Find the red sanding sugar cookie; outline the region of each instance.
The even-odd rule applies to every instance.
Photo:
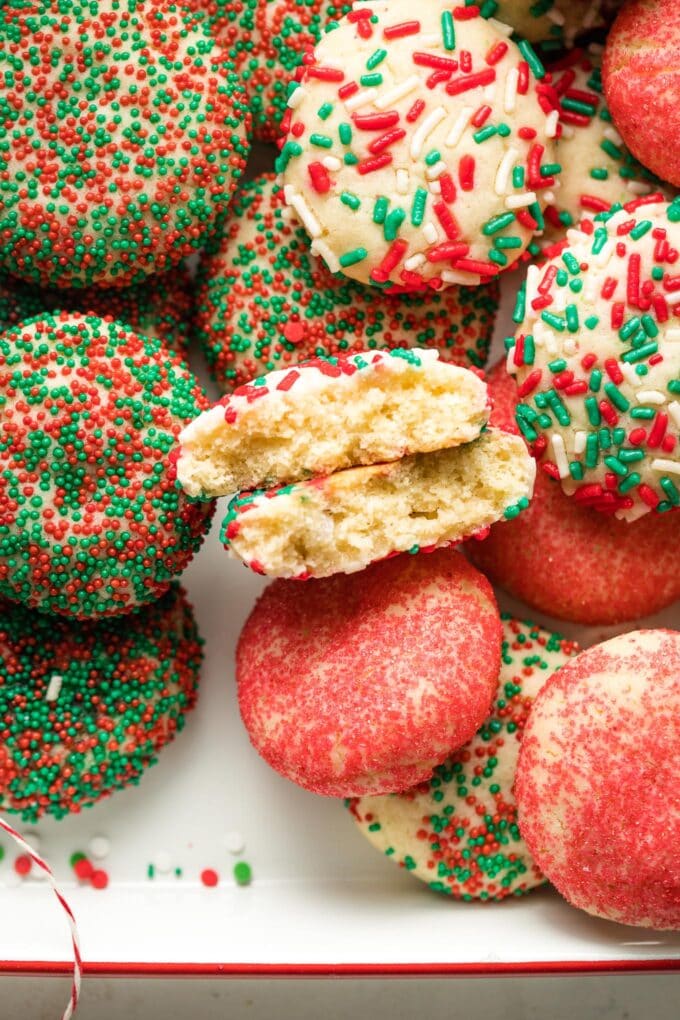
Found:
[[[467,542],[466,554],[491,580],[534,608],[555,617],[589,625],[617,623],[654,613],[680,598],[680,573],[677,562],[677,550],[680,539],[680,515],[677,511],[660,515],[648,515],[634,522],[620,521],[583,506],[563,493],[560,486],[539,469],[531,503],[519,517],[493,525],[487,539]],[[514,412],[517,387],[513,378],[507,374],[503,360],[493,367],[487,379],[494,406],[489,423],[517,434]]]
[[[680,786],[680,633],[666,629],[630,632],[588,649],[564,665],[541,690],[532,708],[522,741],[515,786],[521,832],[538,866],[571,904],[598,916],[626,924],[662,929],[680,930]]]
[[[677,0],[632,0],[622,8],[608,36],[603,63],[603,77],[606,99],[616,127],[630,150],[642,163],[663,179],[680,187],[680,148],[676,142],[680,126],[680,108],[677,101],[680,90],[680,5]]]
[[[359,574],[339,575],[301,585],[278,579],[264,591],[243,628],[237,651],[237,679],[241,714],[253,745],[271,767],[300,786],[320,794],[338,797],[397,792],[427,780],[448,754],[468,741],[488,715],[500,670],[501,622],[491,586],[458,552],[442,550],[425,556],[403,555],[374,565]]]

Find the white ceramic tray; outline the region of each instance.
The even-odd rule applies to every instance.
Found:
[[[397,973],[482,974],[614,970],[680,969],[680,937],[601,922],[570,908],[549,888],[500,904],[461,904],[436,895],[382,858],[357,831],[342,802],[310,795],[274,774],[253,751],[238,717],[233,668],[234,650],[239,631],[264,581],[226,557],[217,538],[221,516],[219,506],[212,532],[185,578],[207,646],[199,703],[185,729],[136,788],[125,791],[75,817],[20,829],[38,833],[42,851],[61,881],[79,922],[86,974],[242,974]],[[0,865],[0,971],[68,972],[70,947],[64,918],[45,883],[30,879],[13,886],[15,848],[0,835],[6,855]],[[110,886],[101,892],[74,882],[68,858],[100,834],[111,842],[111,853],[102,863],[110,877]],[[584,630],[531,613],[499,592],[500,607],[534,619],[589,644],[629,627]],[[238,887],[231,872],[237,859],[246,859],[253,869],[252,885]],[[679,604],[644,622],[680,628]],[[512,294],[507,293],[494,344],[497,355],[509,318]],[[148,876],[149,864],[163,860],[183,873]],[[236,858],[225,844],[232,833],[241,833],[246,849]],[[220,885],[207,889],[199,878],[205,867],[219,872]]]

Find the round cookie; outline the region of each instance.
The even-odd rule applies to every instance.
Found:
[[[211,36],[207,24],[167,0],[93,0],[83,7],[57,0],[43,0],[38,4],[3,6],[0,15],[0,97],[7,140],[0,162],[5,185],[0,196],[0,227],[2,268],[18,277],[47,286],[127,285],[168,268],[200,246],[225,208],[246,164],[249,117],[242,88],[226,56]]]
[[[618,129],[631,152],[646,166],[664,180],[680,188],[680,153],[674,141],[680,127],[677,98],[680,87],[680,7],[675,0],[631,0],[622,7],[607,38],[603,66],[603,77],[607,103]]]
[[[568,247],[541,267],[531,266],[517,302],[515,321],[519,323],[515,339],[507,340],[509,370],[517,375],[520,401],[516,418],[524,435],[541,457],[544,470],[561,481],[563,489],[580,503],[631,521],[652,511],[661,513],[680,505],[680,399],[680,276],[676,267],[680,245],[680,205],[668,205],[651,196],[628,203],[622,210],[599,214],[568,233]]]
[[[613,123],[602,94],[602,84],[599,64],[601,47],[592,46],[587,53],[573,51],[552,69],[552,83],[560,102],[560,134],[557,141],[557,159],[562,168],[559,188],[555,192],[555,203],[547,207],[544,213],[546,225],[542,240],[563,238],[567,228],[577,223],[583,216],[608,210],[616,202],[626,203],[637,196],[665,190],[660,181],[631,155]],[[667,188],[668,198],[672,189]]]
[[[438,293],[387,295],[333,273],[310,250],[307,235],[283,200],[283,193],[272,174],[247,183],[233,202],[219,251],[204,257],[199,270],[197,302],[197,332],[213,374],[222,391],[229,391],[268,371],[291,366],[311,357],[349,354],[357,351],[401,347],[436,348],[443,359],[463,366],[483,367],[487,357],[499,299],[497,280],[478,287],[450,287]]]
[[[339,576],[302,585],[277,580],[265,589],[242,630],[237,651],[237,676],[240,710],[252,744],[268,764],[285,777],[313,792],[336,797],[401,791],[427,779],[452,750],[469,740],[489,712],[500,668],[501,624],[491,586],[459,553],[446,550],[423,557],[401,556],[370,567],[358,576]]]
[[[574,644],[531,623],[520,622],[503,613],[503,646],[496,698],[491,712],[471,741],[435,769],[433,776],[421,785],[398,795],[357,798],[348,805],[362,833],[376,848],[415,877],[427,883],[432,890],[463,900],[500,900],[524,893],[545,881],[530,856],[518,828],[513,786],[522,733],[533,701],[545,681],[574,653]]]
[[[625,924],[660,929],[680,930],[680,861],[677,850],[680,833],[680,798],[677,780],[680,758],[680,633],[666,629],[627,633],[584,651],[555,674],[538,695],[526,725],[520,751],[515,788],[521,830],[537,865],[571,904],[589,913]]]
[[[569,498],[554,480],[539,470],[531,503],[519,517],[494,524],[482,542],[474,539],[465,544],[466,554],[490,580],[527,604],[548,615],[587,625],[614,624],[652,614],[680,599],[680,573],[677,568],[677,549],[680,542],[680,512],[649,516],[633,522],[619,521]],[[488,383],[492,403],[491,424],[517,433],[514,415],[518,386],[501,361],[489,372]]]
[[[459,284],[476,284],[517,262],[542,224],[542,211],[559,170],[554,151],[557,117],[549,87],[540,81],[546,73],[528,42],[512,42],[497,24],[483,19],[477,6],[452,8],[443,0],[431,0],[414,15],[411,0],[378,0],[369,6],[358,6],[321,40],[289,99],[292,114],[288,136],[276,165],[283,176],[286,198],[312,239],[312,248],[329,267],[363,283],[391,289],[417,290]]]
[[[86,623],[54,619],[5,602],[0,606],[0,810],[19,813],[26,822],[48,814],[59,818],[87,807],[117,790],[138,782],[144,770],[156,762],[158,753],[184,726],[186,713],[194,706],[202,656],[201,643],[191,607],[182,589],[175,585],[157,602],[124,620]]]
[[[181,263],[170,272],[152,276],[142,283],[123,288],[94,287],[65,289],[41,288],[5,274],[0,274],[0,333],[29,318],[58,310],[83,313],[90,312],[101,318],[108,317],[121,322],[135,332],[161,339],[165,347],[186,359],[188,355],[189,337],[194,311],[193,283],[185,265]]]
[[[208,404],[194,378],[177,358],[168,356],[160,341],[134,334],[118,323],[64,313],[34,318],[0,335],[0,594],[34,608],[84,618],[123,613],[159,597],[189,562],[207,530],[214,504],[190,502],[177,485],[173,454],[179,431]]]
[[[579,34],[587,32],[604,24],[605,20],[603,10],[607,0],[537,0],[495,0],[493,4],[493,17],[509,25],[520,35],[532,42],[550,42],[571,47]]]

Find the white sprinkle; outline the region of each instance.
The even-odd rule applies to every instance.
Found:
[[[672,401],[668,406],[668,412],[675,425],[680,429],[680,403],[676,401]]]
[[[574,439],[574,453],[578,456],[585,451],[587,439],[587,432],[583,430],[579,430],[575,432]]]
[[[340,271],[341,267],[338,258],[327,243],[317,238],[311,245],[312,253],[322,258],[331,273],[336,273]]]
[[[550,190],[551,191],[544,191],[542,197],[547,205],[554,205],[556,201],[555,195],[554,191]]]
[[[296,89],[291,94],[286,105],[292,109],[296,109],[307,95],[307,92],[302,85],[298,85]]]
[[[424,143],[431,133],[446,116],[446,110],[442,105],[432,110],[414,133],[411,140],[410,153],[411,157],[415,159],[420,156]]]
[[[472,115],[474,111],[474,107],[465,106],[461,110],[444,142],[447,147],[454,147],[459,143]]]
[[[295,190],[293,186],[289,184],[286,184],[283,189],[284,193],[284,199],[287,205],[291,205],[291,200],[295,194]]]
[[[664,339],[668,341],[676,341],[680,340],[680,328],[670,328],[665,331]]]
[[[396,188],[398,193],[404,195],[409,193],[410,177],[408,171],[402,168],[403,169],[397,169],[396,174]]]
[[[574,355],[577,351],[577,344],[574,338],[569,337],[565,339],[563,346],[564,354],[568,357]]]
[[[54,702],[58,700],[63,680],[63,676],[55,674],[51,676],[45,696],[45,700],[49,702]]]
[[[90,841],[88,847],[89,852],[92,857],[98,860],[105,859],[109,855],[111,848],[110,840],[104,836],[94,836]]]
[[[561,478],[565,478],[569,476],[569,464],[566,454],[564,441],[561,435],[557,433],[552,434],[551,441],[555,462]]]
[[[505,363],[508,374],[513,375],[517,375],[517,367],[514,362],[514,355],[515,351],[514,347],[508,350]]]
[[[545,129],[547,137],[552,138],[556,137],[559,120],[559,110],[553,110],[547,115]]]
[[[497,195],[504,195],[508,189],[510,179],[510,175],[514,164],[519,155],[519,151],[515,147],[510,147],[504,155],[498,166],[494,184],[494,189]]]
[[[159,851],[154,855],[153,862],[155,870],[162,874],[168,874],[172,869],[172,859],[169,853],[165,851]]]
[[[440,33],[428,33],[420,36],[419,38],[419,42],[423,47],[427,47],[431,46],[435,47],[442,48],[443,44],[443,40]]]
[[[333,156],[325,156],[321,161],[323,166],[328,170],[334,172],[339,170],[342,166],[342,162],[337,157]]]
[[[619,367],[622,374],[630,386],[634,388],[639,384],[640,380],[635,371],[634,367],[627,363],[621,363]]]
[[[416,270],[427,261],[425,255],[421,253],[417,253],[405,260],[404,265],[405,269],[410,272]]]
[[[447,169],[446,164],[441,160],[440,160],[432,166],[426,168],[426,178],[431,181],[440,177]]]
[[[442,281],[446,283],[469,285],[477,285],[481,283],[481,277],[477,274],[453,270],[444,270],[441,274]]]
[[[421,81],[417,74],[411,76],[388,92],[383,93],[374,99],[375,105],[378,109],[385,109],[411,93],[412,91],[420,86]]]
[[[321,225],[309,207],[301,194],[295,193],[290,199],[288,203],[294,210],[308,233],[312,239],[320,237],[322,233]]]
[[[495,28],[497,31],[506,36],[511,36],[514,30],[511,26],[495,18],[488,18],[487,23]]]
[[[344,101],[345,108],[348,112],[352,112],[375,101],[375,90],[365,90],[365,91],[357,93],[351,96]],[[378,104],[376,99],[376,101],[376,107]]]
[[[245,840],[242,834],[237,831],[233,831],[226,834],[223,841],[225,847],[231,854],[240,854],[245,848]]]
[[[504,112],[509,114],[513,112],[515,108],[519,74],[518,68],[513,67],[508,72],[505,79],[504,100]]]
[[[626,189],[631,193],[635,195],[644,195],[649,194],[653,187],[648,183],[640,181],[628,180],[626,181]]]
[[[505,206],[510,209],[514,209],[528,206],[533,204],[537,199],[535,192],[526,192],[520,194],[507,196],[505,200]]]
[[[667,459],[656,459],[651,462],[651,467],[653,470],[680,475],[680,462]]]
[[[657,390],[641,390],[636,393],[636,399],[641,404],[650,404],[663,405],[666,399],[663,393]]]
[[[439,239],[439,235],[436,226],[430,221],[423,225],[423,233],[428,244],[432,245],[437,243]]]
[[[437,195],[441,194],[441,184],[439,180],[432,180],[428,182],[428,186],[430,193]]]
[[[616,129],[612,126],[607,126],[603,132],[604,138],[612,142],[616,145],[621,145],[624,141]]]

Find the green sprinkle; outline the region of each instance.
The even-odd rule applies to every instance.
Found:
[[[309,140],[310,144],[327,149],[333,148],[333,140],[328,136],[316,133],[310,134]]]
[[[630,412],[632,418],[636,419],[649,420],[653,419],[657,411],[653,408],[649,408],[644,406],[642,407],[633,407]]]
[[[234,865],[233,870],[234,879],[239,886],[245,886],[251,883],[252,877],[252,870],[250,865],[244,861],[239,861]]]
[[[599,317],[595,315],[591,315],[586,319],[584,324],[589,330],[593,330],[597,326],[599,322]]]
[[[356,165],[359,161],[358,157],[352,152],[347,152],[344,157],[344,163],[347,165]]]
[[[642,315],[641,323],[646,335],[651,338],[655,338],[660,333],[657,325],[653,318],[648,314]]]
[[[630,232],[630,237],[637,240],[644,236],[653,226],[652,221],[648,220],[642,220]]]
[[[498,130],[496,126],[492,125],[487,125],[475,132],[472,137],[476,144],[479,144],[496,134]]]
[[[615,457],[613,456],[608,456],[604,458],[604,464],[612,470],[616,474],[624,478],[628,473],[628,468]]]
[[[571,476],[574,480],[578,481],[582,480],[584,476],[584,472],[583,467],[581,463],[577,461],[571,461],[569,464],[569,471]]]
[[[632,472],[618,484],[619,491],[625,494],[638,485],[641,481],[641,476],[636,472]]]
[[[303,151],[302,146],[298,143],[294,141],[287,141],[284,145],[275,163],[275,170],[280,173],[286,169],[291,159],[301,155]]]
[[[533,336],[529,334],[525,336],[524,345],[524,361],[525,365],[533,365],[535,358],[535,345]]]
[[[658,343],[654,342],[649,342],[636,349],[630,350],[626,352],[622,355],[621,360],[627,363],[633,363],[645,359],[658,351]]]
[[[372,73],[370,74],[365,74],[360,77],[360,84],[365,87],[374,87],[383,84],[383,76],[379,73]]]
[[[442,37],[445,50],[450,51],[454,50],[456,45],[454,20],[451,11],[447,10],[442,13],[441,18]]]
[[[680,493],[672,480],[667,476],[665,476],[660,479],[660,484],[669,501],[675,506],[680,505]]]
[[[620,449],[618,455],[621,462],[626,464],[635,462],[644,459],[645,453],[642,449],[636,448],[634,449]]]
[[[435,149],[428,153],[425,157],[425,161],[426,165],[431,167],[435,164],[441,159],[441,155],[440,151]]]
[[[579,330],[579,319],[577,307],[573,304],[567,305],[565,310],[567,326],[568,330],[573,333]]]
[[[366,249],[362,247],[358,247],[345,253],[339,257],[339,262],[342,268],[346,268],[356,264],[362,261],[367,257],[368,253]]]
[[[361,201],[358,196],[350,192],[344,191],[340,194],[340,199],[343,204],[355,211],[361,207]]]
[[[387,49],[378,49],[370,56],[366,62],[366,68],[370,71],[374,70],[385,58],[387,55]]]
[[[494,247],[488,251],[488,259],[501,267],[507,266],[508,261],[507,257],[501,251]]]
[[[384,226],[384,236],[386,241],[391,242],[396,240],[400,228],[406,217],[405,211],[401,208],[397,207],[387,215]]]
[[[319,118],[324,121],[330,116],[333,111],[333,105],[328,102],[324,102],[317,112]]]
[[[389,204],[388,198],[384,196],[381,196],[376,199],[373,210],[373,222],[381,226],[385,221]]]
[[[615,160],[620,161],[623,159],[623,151],[618,147],[609,139],[604,139],[600,145],[601,149]]]
[[[512,178],[513,188],[520,189],[524,187],[525,175],[525,168],[522,166],[514,166],[512,173]]]
[[[590,172],[590,176],[595,179],[603,181],[609,179],[609,173],[607,169],[603,168],[593,168]]]
[[[541,177],[549,177],[558,174],[562,171],[562,166],[557,163],[549,163],[541,165],[539,173]]]
[[[526,307],[526,284],[522,284],[517,294],[515,305],[512,317],[513,321],[517,324],[521,323],[524,319]]]
[[[507,212],[491,218],[482,225],[482,233],[486,236],[492,235],[508,226],[515,221],[515,214],[512,212]]]
[[[544,310],[541,314],[541,318],[544,322],[560,332],[564,331],[566,327],[566,323],[565,319],[558,315],[547,310]]]
[[[423,222],[427,203],[428,193],[424,188],[418,187],[414,195],[411,210],[411,223],[415,226],[420,226]]]
[[[546,73],[542,63],[530,43],[524,39],[518,40],[518,46],[523,56],[534,75],[537,79],[542,79]]]
[[[582,114],[590,118],[592,118],[596,112],[596,107],[591,104],[565,96],[560,101],[561,107],[565,110]]]
[[[590,469],[594,469],[597,465],[599,457],[599,447],[598,438],[595,433],[589,433],[586,440],[585,459],[586,468]]]
[[[619,411],[627,411],[630,406],[630,403],[627,399],[615,385],[614,383],[610,382],[605,383],[604,390],[612,403]]]
[[[597,369],[593,369],[590,376],[589,383],[589,387],[591,391],[596,393],[599,392],[602,384],[603,374],[601,370]]]
[[[522,242],[520,238],[512,235],[496,238],[494,242],[495,246],[500,249],[516,249],[522,247]]]
[[[577,276],[580,272],[580,265],[572,253],[566,250],[562,255],[562,260],[570,273]]]
[[[567,367],[567,363],[565,359],[561,358],[548,363],[548,367],[550,371],[554,374],[560,373],[564,371]]]
[[[339,139],[343,145],[349,145],[352,140],[352,128],[348,123],[344,122],[339,125],[338,129]]]
[[[599,254],[608,240],[608,232],[603,228],[599,228],[595,231],[593,243],[591,250],[593,254]]]

